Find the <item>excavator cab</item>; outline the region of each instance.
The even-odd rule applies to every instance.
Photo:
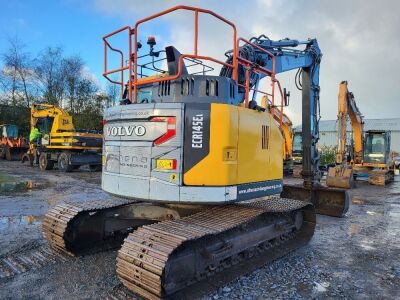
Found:
[[[302,161],[302,137],[301,132],[295,132],[293,138],[293,151],[292,149],[294,164],[296,164],[301,165]]]
[[[293,166],[293,171],[292,173],[293,177],[297,178],[301,178],[302,164],[302,154],[303,148],[302,137],[302,133],[300,132],[295,132],[293,138],[292,150]]]
[[[387,131],[370,130],[365,133],[364,156],[364,162],[366,163],[381,164],[385,164],[390,158],[390,148],[391,132]]]

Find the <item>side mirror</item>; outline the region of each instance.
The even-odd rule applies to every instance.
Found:
[[[285,106],[289,106],[290,91],[287,91],[285,87],[283,90],[284,100],[284,104]]]

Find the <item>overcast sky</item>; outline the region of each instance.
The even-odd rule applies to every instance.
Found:
[[[224,16],[235,23],[240,36],[247,38],[264,34],[273,39],[289,38],[298,39],[317,38],[323,53],[320,78],[321,92],[321,113],[323,119],[336,119],[338,86],[340,81],[349,80],[349,88],[355,95],[359,108],[366,118],[381,118],[400,117],[400,82],[398,74],[400,70],[400,16],[400,1],[361,1],[330,1],[326,0],[304,1],[263,0],[241,1],[226,0],[210,1],[114,0],[96,0],[88,1],[64,0],[48,6],[51,14],[59,17],[59,24],[53,22],[46,25],[56,28],[59,36],[48,35],[47,41],[56,44],[66,44],[60,37],[71,35],[70,31],[75,32],[77,48],[90,69],[97,77],[101,78],[101,36],[123,25],[133,25],[137,19],[178,4],[185,4],[210,9]],[[154,34],[162,45],[173,44],[182,49],[192,44],[191,32],[193,25],[192,17],[179,14],[147,28],[145,32]],[[205,19],[201,19],[202,49],[208,53],[221,57],[228,47],[227,32]],[[292,92],[291,104],[287,112],[296,125],[301,122],[301,95],[294,86],[294,72],[280,77],[282,84]],[[27,22],[14,8],[12,12],[7,0],[0,0],[2,7],[8,7],[10,11],[3,14],[23,22]],[[32,18],[29,25],[29,30],[45,31],[44,25],[38,26]],[[99,39],[99,43],[93,44],[92,56],[85,41],[94,38]],[[40,16],[45,12],[36,10],[36,16],[45,25],[47,19]],[[15,29],[6,29],[4,20],[0,25],[3,32],[7,30],[13,33]],[[66,51],[74,52],[74,47],[68,43]],[[62,14],[68,13],[68,19],[62,19]],[[40,1],[27,1],[34,5]],[[79,44],[85,45],[84,49],[79,48]],[[46,41],[45,33],[40,37]],[[42,5],[42,9],[46,9],[47,5]],[[20,36],[24,34],[17,31]]]

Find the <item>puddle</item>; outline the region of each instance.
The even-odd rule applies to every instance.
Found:
[[[16,229],[20,227],[20,226],[33,225],[40,223],[40,217],[35,216],[31,215],[26,215],[28,216],[18,216],[4,217],[0,217],[0,232],[2,231]]]
[[[34,187],[35,189],[35,185],[33,181],[29,180],[30,181],[22,182],[12,182],[0,183],[0,193],[23,192],[33,189]]]
[[[47,187],[49,184],[47,183],[39,182],[32,180],[21,180],[18,178],[3,174],[0,174],[0,194],[16,193],[21,192],[26,192],[35,189],[39,189]]]

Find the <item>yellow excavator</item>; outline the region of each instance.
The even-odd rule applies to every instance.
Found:
[[[384,131],[370,130],[364,133],[364,124],[363,117],[357,106],[353,93],[348,90],[348,81],[342,81],[339,86],[338,105],[338,143],[335,160],[337,166],[329,168],[327,176],[326,183],[329,187],[351,188],[353,184],[353,179],[357,177],[360,173],[368,174],[368,180],[370,184],[383,185],[393,179],[394,173],[394,162],[391,158],[390,149],[390,132]],[[347,120],[349,116],[352,129],[352,146],[348,145],[347,140]]]
[[[29,161],[31,165],[38,164],[41,170],[52,170],[55,164],[60,171],[70,172],[78,168],[83,165],[89,165],[90,171],[101,171],[101,165],[102,134],[90,132],[83,130],[77,131],[73,124],[72,117],[64,110],[57,106],[48,104],[38,103],[32,105],[30,122],[31,128],[31,133],[35,132],[37,136],[31,137],[28,152],[23,156],[22,161]]]
[[[280,125],[280,129],[283,137],[283,173],[288,174],[292,173],[293,169],[293,163],[292,146],[294,134],[293,126],[292,122],[288,116],[277,108],[271,106],[271,103],[268,103],[267,97],[264,95],[261,101],[261,106],[268,109],[270,113],[273,117],[276,122]]]
[[[327,188],[320,185],[318,169],[319,157],[315,146],[318,139],[319,70],[322,55],[316,39],[302,41],[287,39],[275,41],[263,35],[249,40],[236,37],[236,25],[210,10],[186,6],[177,6],[136,22],[134,27],[126,26],[104,37],[105,63],[103,75],[121,87],[122,104],[106,109],[104,116],[104,129],[102,189],[115,196],[107,200],[77,201],[55,205],[47,213],[43,222],[43,232],[51,247],[72,255],[119,247],[115,269],[119,279],[129,290],[147,299],[167,298],[188,299],[235,279],[238,275],[246,273],[307,243],[313,235],[315,228],[316,212],[342,217],[348,209],[349,197],[345,190]],[[282,92],[276,74],[298,69],[303,91],[303,184],[291,186],[283,185],[283,137],[278,123],[268,108],[256,104],[257,94],[262,92],[270,97],[272,105],[287,103],[287,94]],[[194,52],[181,54],[173,45],[156,51],[154,36],[147,39],[150,50],[147,54],[138,40],[143,40],[142,25],[179,10],[189,12],[194,18]],[[200,30],[198,22],[205,14],[224,24],[231,32],[231,49],[226,52],[227,58],[224,62],[200,52],[197,37]],[[127,37],[128,54],[111,44],[110,38],[118,34]],[[121,55],[120,65],[111,69],[107,65],[107,50]],[[276,88],[265,92],[258,90],[259,80],[266,80]],[[222,65],[217,73],[206,72],[214,69],[206,61]],[[119,80],[107,76],[118,73]]]

